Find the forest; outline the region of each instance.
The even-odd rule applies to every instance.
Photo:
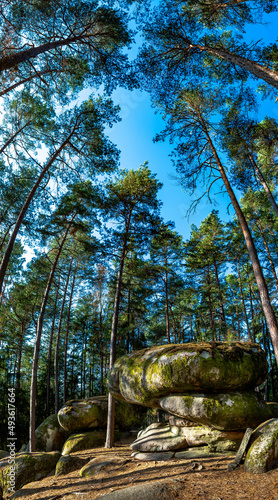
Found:
[[[57,411],[67,400],[107,394],[106,375],[117,357],[135,350],[160,344],[208,341],[247,341],[259,343],[268,356],[269,376],[263,389],[267,402],[278,399],[278,301],[278,216],[277,183],[278,122],[275,116],[264,116],[264,102],[278,106],[278,45],[265,43],[259,36],[260,23],[270,22],[278,7],[278,0],[102,0],[0,0],[0,95],[1,99],[0,156],[0,448],[7,449],[7,409],[9,389],[15,390],[17,451],[34,436],[34,430],[47,416]],[[160,190],[162,185],[149,162],[122,170],[120,152],[109,138],[109,131],[120,119],[120,108],[113,103],[113,91],[118,88],[144,90],[150,94],[154,108],[163,116],[165,126],[153,140],[171,142],[173,171],[186,193],[198,193],[189,210],[198,210],[198,204],[204,197],[212,202],[208,214],[199,226],[191,225],[190,237],[186,240],[176,231],[174,221],[165,221],[161,214]],[[217,190],[229,197],[230,219],[223,221],[213,203]],[[89,97],[80,101],[78,97],[84,89],[89,89]],[[133,58],[129,51],[135,44],[138,52]],[[254,39],[246,36],[246,29],[251,27]]]

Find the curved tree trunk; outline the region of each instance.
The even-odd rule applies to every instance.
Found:
[[[251,233],[244,215],[228,179],[224,168],[215,148],[203,118],[199,114],[199,118],[213,154],[226,189],[231,201],[241,227],[252,265],[259,292],[261,303],[271,336],[273,347],[277,364],[278,366],[278,326],[276,317],[271,303],[267,286],[260,263],[255,245]]]
[[[13,248],[16,237],[19,231],[25,215],[30,205],[41,182],[51,166],[64,148],[68,143],[73,133],[73,130],[70,135],[66,139],[57,150],[42,170],[37,180],[32,188],[29,193],[25,201],[19,214],[10,238],[5,252],[0,266],[0,296],[1,294],[2,288],[5,275],[10,258]]]
[[[189,49],[193,48],[197,48],[202,52],[207,52],[216,56],[234,65],[239,66],[256,77],[263,80],[267,83],[273,86],[278,89],[278,73],[273,70],[258,63],[236,54],[231,52],[226,49],[214,47],[204,46],[206,45],[196,44],[190,43]]]

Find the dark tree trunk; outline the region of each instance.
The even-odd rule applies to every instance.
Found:
[[[55,325],[56,315],[57,305],[59,293],[60,281],[60,276],[59,278],[57,288],[54,305],[52,323],[49,341],[48,357],[47,368],[47,375],[46,396],[46,414],[50,416],[50,386],[51,372],[52,350],[53,337]]]
[[[51,158],[46,165],[42,170],[37,180],[32,188],[29,193],[25,201],[19,214],[13,230],[11,235],[0,266],[0,296],[1,294],[2,288],[5,275],[8,265],[13,248],[16,237],[19,231],[24,218],[27,211],[34,197],[37,190],[46,174],[51,166],[68,143],[73,133],[73,131],[62,144]]]
[[[227,177],[225,170],[214,146],[203,118],[200,116],[203,128],[215,159],[221,176],[240,224],[249,254],[258,288],[263,309],[266,319],[271,337],[277,365],[278,365],[278,326],[276,317],[271,303],[267,286],[260,263],[255,245],[249,228],[247,222]],[[278,74],[277,76],[277,82],[278,80]]]
[[[29,437],[29,448],[30,452],[36,452],[35,435],[35,423],[36,409],[37,387],[37,375],[39,354],[41,337],[43,325],[44,316],[49,293],[55,273],[58,261],[70,229],[73,218],[71,222],[68,226],[64,234],[54,261],[52,267],[44,294],[38,319],[37,323],[36,338],[33,358],[32,369],[31,381],[30,394],[30,414]]]
[[[68,307],[67,320],[65,336],[64,351],[64,363],[63,384],[63,403],[65,403],[67,399],[67,360],[68,338],[69,332],[70,318],[71,310],[73,295],[75,283],[76,274],[74,274],[71,289],[69,303]]]
[[[241,276],[239,263],[239,259],[237,259],[237,263],[238,279],[240,292],[242,305],[242,310],[244,314],[247,330],[250,342],[252,342],[252,337],[249,325],[249,323],[246,308],[244,296],[242,286]]]
[[[54,365],[54,374],[55,396],[55,413],[57,414],[59,410],[59,348],[61,329],[62,325],[63,315],[66,299],[69,281],[71,273],[73,258],[71,258],[64,291],[63,299],[60,312],[59,321],[57,332],[55,348]]]

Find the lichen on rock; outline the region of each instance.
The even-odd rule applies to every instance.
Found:
[[[244,430],[248,427],[255,428],[261,423],[269,419],[272,415],[271,411],[260,394],[254,391],[246,391],[242,392],[235,392],[214,394],[202,393],[195,393],[171,395],[166,396],[160,400],[160,406],[165,410],[177,416],[207,425],[219,430]]]
[[[108,375],[108,389],[114,396],[132,403],[136,403],[151,407],[158,407],[160,398],[170,393],[201,392],[226,392],[252,389],[264,381],[267,376],[267,362],[265,354],[257,344],[241,343],[237,342],[230,344],[218,342],[214,343],[204,342],[197,344],[192,343],[186,344],[170,344],[142,350],[122,357],[117,360]]]
[[[251,445],[246,455],[245,464],[244,462],[245,471],[248,472],[257,474],[266,472],[278,464],[278,419],[270,419],[270,420],[261,425],[253,432],[253,436],[251,438]]]

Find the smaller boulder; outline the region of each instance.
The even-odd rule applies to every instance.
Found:
[[[72,434],[65,443],[62,450],[62,456],[75,452],[85,450],[97,447],[102,447],[105,443],[106,434],[106,430],[102,429],[100,430],[96,430],[88,432]]]
[[[57,450],[61,451],[64,444],[66,440],[69,436],[69,432],[65,431],[60,425],[56,414],[52,414],[43,421],[37,428],[35,432],[36,447],[36,451],[44,451],[49,452]],[[29,451],[29,443],[26,447],[26,451]]]
[[[166,461],[171,460],[174,456],[175,455],[174,451],[154,452],[149,452],[143,453],[145,452],[138,452],[134,451],[131,455],[134,459],[142,461]]]
[[[252,443],[246,455],[244,466],[246,472],[258,474],[266,472],[278,464],[278,419],[272,419],[258,427],[253,433],[252,439]]]
[[[57,463],[55,471],[55,476],[58,477],[62,475],[68,474],[73,471],[81,469],[90,459],[88,458],[79,458],[78,456],[74,456],[69,454],[67,455],[61,456],[58,462]]]
[[[87,429],[99,427],[103,427],[106,425],[107,415],[107,396],[98,396],[100,397],[89,398],[82,400],[72,400],[67,402],[58,412],[58,420],[60,425],[67,431],[74,432],[83,429]]]

